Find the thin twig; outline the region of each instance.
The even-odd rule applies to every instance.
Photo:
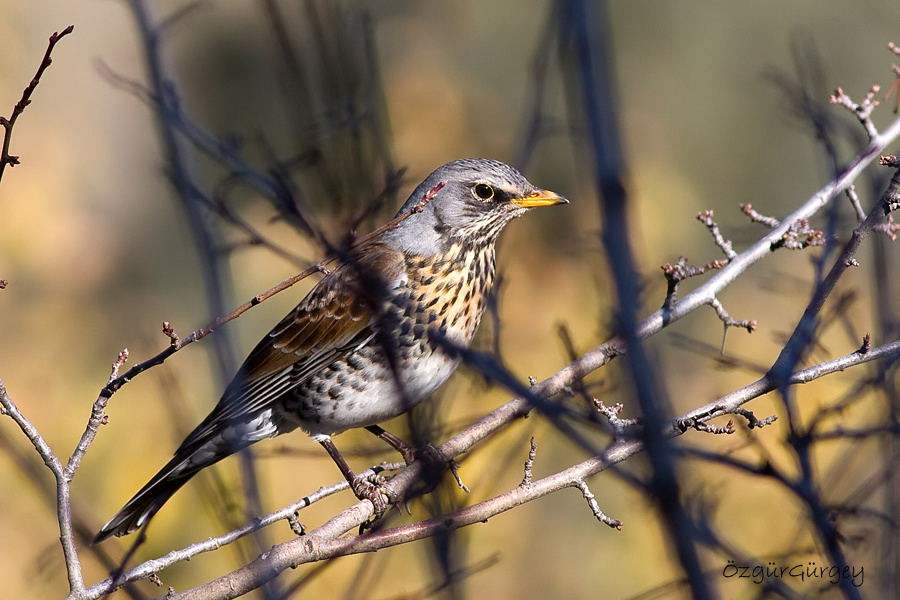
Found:
[[[870,140],[875,139],[878,135],[878,131],[871,119],[871,115],[873,111],[880,103],[875,97],[880,90],[880,86],[874,85],[870,90],[865,97],[860,103],[856,103],[838,86],[834,93],[830,98],[831,103],[841,105],[854,114],[863,126]]]
[[[522,504],[568,487],[579,487],[577,482],[623,461],[644,449],[644,443],[633,437],[616,441],[600,454],[547,477],[519,486],[488,500],[433,519],[353,537],[342,536],[372,516],[371,502],[360,502],[303,537],[280,544],[252,563],[209,583],[172,597],[181,600],[204,598],[217,591],[231,598],[254,589],[281,571],[309,562],[386,548],[431,536],[441,532],[479,523]],[[777,388],[774,381],[766,377],[715,401],[670,421],[664,431],[667,436],[683,435],[685,422],[701,422],[730,413],[745,415],[742,405]],[[526,412],[529,406],[520,397],[511,401],[436,448],[443,458],[454,457]],[[861,353],[857,352],[795,373],[790,379],[792,383],[805,383],[821,377],[875,360],[897,359],[900,355],[900,340]],[[418,460],[385,484],[394,493],[400,495],[418,479],[424,466]],[[559,389],[561,372],[535,386],[538,393],[547,394]],[[87,598],[95,598],[110,591],[107,580],[89,588]],[[148,562],[126,573],[123,582],[130,582],[141,578],[131,576],[151,570]]]
[[[721,249],[728,259],[734,258],[737,254],[733,249],[731,241],[725,239],[722,235],[716,222],[713,218],[714,214],[712,210],[698,212],[697,218],[707,227],[717,246]]]
[[[9,155],[9,152],[13,128],[19,116],[31,102],[31,97],[37,86],[44,72],[52,64],[51,54],[58,41],[74,30],[74,25],[70,25],[61,32],[55,32],[50,36],[48,45],[40,65],[34,77],[25,89],[21,98],[14,107],[11,116],[7,118],[0,116],[0,124],[4,127],[5,131],[0,159],[0,180],[7,164],[12,167],[20,163],[18,156]]]
[[[621,521],[611,518],[603,513],[590,489],[584,480],[577,480],[573,485],[579,489],[593,514],[600,522],[605,524],[614,529],[621,530],[623,525]]]
[[[182,338],[176,335],[168,322],[164,323],[164,332],[172,341],[168,347],[153,357],[131,368],[124,374],[111,381],[101,390],[100,395],[108,398],[136,376],[150,368],[161,364],[172,355],[186,346],[202,339],[223,325],[239,317],[248,310],[315,273],[320,272],[328,273],[327,265],[338,259],[332,254],[313,266],[262,293],[255,296],[227,314],[217,318],[203,327],[194,331]],[[403,221],[413,215],[421,212],[426,204],[433,199],[446,182],[445,180],[424,194],[422,200],[411,208],[356,242],[352,248],[357,248],[367,243],[385,231],[395,228]]]
[[[664,316],[662,308],[639,324],[638,331],[642,338],[651,336],[669,324],[683,318],[716,294],[752,265],[771,254],[774,241],[780,238],[788,226],[780,225],[739,255],[700,287],[687,295]],[[786,221],[810,217],[850,184],[869,163],[876,159],[888,143],[900,135],[900,118],[888,125],[883,133],[858,155],[839,176],[797,209]],[[465,451],[510,423],[526,415],[533,408],[527,397],[523,395],[508,402],[437,448],[448,460]],[[614,337],[571,363],[546,380],[532,386],[530,396],[548,397],[563,390],[589,373],[601,367],[626,350],[622,338]],[[681,420],[694,416],[704,420],[737,411],[743,404],[774,389],[774,383],[765,377],[750,385],[683,416]],[[900,355],[900,341],[870,350],[864,354],[858,353],[796,373],[791,378],[791,383],[800,383],[866,362]],[[618,441],[600,457],[572,468],[585,469],[582,478],[598,472],[642,449],[642,443],[632,438]],[[371,517],[371,506],[368,502],[359,504],[337,516],[317,530],[319,536],[340,535],[356,528]],[[421,466],[416,461],[386,485],[399,492],[417,478]],[[107,582],[93,585],[91,599],[110,591]],[[294,567],[300,560],[295,553],[290,561]],[[232,581],[231,576],[227,576],[221,581]],[[255,563],[245,567],[253,571]],[[673,424],[673,435],[679,433]]]
[[[524,474],[523,479],[520,485],[526,485],[530,484],[533,478],[533,474],[532,470],[537,450],[537,445],[533,436],[530,438],[530,449],[524,465]]]

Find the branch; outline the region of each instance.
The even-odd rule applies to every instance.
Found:
[[[372,506],[368,500],[360,502],[308,534],[280,544],[251,563],[213,581],[182,593],[166,596],[167,600],[225,599],[238,597],[260,586],[283,571],[307,563],[387,548],[478,523],[523,504],[569,487],[581,488],[580,482],[644,450],[644,443],[636,438],[624,438],[616,441],[600,454],[552,475],[535,481],[526,481],[505,493],[447,515],[399,527],[348,537],[343,536],[371,518]],[[682,426],[688,422],[702,423],[725,414],[745,415],[742,405],[777,388],[776,383],[768,376],[715,401],[668,422],[662,434],[667,437],[678,437],[691,428]],[[528,411],[522,398],[515,398],[435,449],[443,458],[455,457],[507,423],[511,415]],[[790,379],[792,384],[806,383],[827,375],[875,360],[900,358],[900,340],[890,344],[854,353],[795,373]],[[401,495],[418,480],[424,467],[421,461],[416,461],[384,485],[389,493]],[[535,386],[535,392],[543,395],[556,388],[561,372]],[[89,588],[87,598],[94,598],[109,592],[108,580]],[[129,576],[137,570],[148,571],[151,567],[142,565],[126,573],[118,583],[132,581]]]
[[[642,340],[701,306],[712,303],[717,294],[754,263],[771,254],[778,242],[796,220],[810,218],[842,190],[847,188],[859,174],[900,132],[899,118],[865,148],[842,173],[751,247],[732,259],[705,283],[676,303],[667,311],[660,309],[637,325],[637,332]],[[627,350],[624,340],[616,336],[577,359],[546,380],[529,389],[531,397],[546,398],[570,388],[573,384]],[[520,396],[503,405],[436,449],[448,460],[467,450],[499,429],[527,414],[533,407],[526,397]],[[666,435],[681,435],[684,422],[702,422],[727,413],[741,414],[741,405],[775,388],[772,378],[766,376],[753,384],[670,422],[666,429]],[[161,362],[178,348],[203,337],[220,325],[295,282],[292,278],[182,340],[172,332],[172,347],[113,381],[101,392],[111,394],[134,376],[157,361]],[[567,470],[576,477],[561,487],[578,486],[574,482],[606,468],[643,449],[643,444],[631,438],[617,440],[606,452]],[[790,382],[798,383],[877,358],[897,355],[900,342],[819,365],[817,374],[808,369],[794,374]],[[305,538],[312,550],[313,533],[319,536],[339,536],[356,528],[372,516],[371,502],[363,501],[330,521]],[[422,466],[416,461],[386,484],[388,489],[399,496],[419,477]],[[117,579],[116,587],[141,578],[140,574],[153,570],[144,563]],[[96,598],[111,591],[111,579],[91,587],[85,598]],[[533,489],[523,496],[521,490],[513,494],[530,499],[550,492],[538,493]],[[382,535],[386,532],[370,532],[365,536]],[[416,209],[398,218],[408,218]],[[458,526],[469,523],[464,521],[453,522]],[[258,561],[244,568],[252,570]],[[268,576],[277,575],[266,567]],[[427,194],[419,205],[428,201]],[[489,506],[503,506],[501,502]],[[221,597],[236,597],[228,594]]]
[[[0,380],[0,413],[10,416],[30,441],[46,465],[54,475],[57,485],[57,507],[62,545],[71,595],[83,593],[85,588],[72,527],[70,493],[71,474],[66,470],[33,424],[21,413],[8,394],[2,380]]]
[[[600,367],[625,350],[621,339],[614,338],[570,364],[548,379],[527,389],[528,395],[514,399],[483,418],[436,449],[447,461],[454,458],[509,423],[525,415],[532,409],[534,401],[527,398],[547,398],[564,390],[593,370]],[[713,418],[730,413],[747,417],[753,427],[770,423],[770,419],[758,420],[741,407],[747,402],[777,388],[777,381],[770,370],[763,378],[733,393],[670,422],[665,431],[665,436],[676,436]],[[900,352],[900,341],[872,349],[868,343],[848,356],[792,374],[788,380],[789,384],[803,383],[872,360],[897,357]],[[570,469],[587,469],[593,474],[643,449],[643,443],[630,438],[618,439],[605,453]],[[371,502],[364,501],[333,519],[311,534],[327,532],[340,536],[364,523],[372,514]],[[415,482],[423,467],[417,461],[386,484],[386,490],[399,497]],[[508,510],[505,503],[514,497],[522,497],[526,501],[550,492],[534,495],[514,490],[504,495],[464,510],[486,509],[492,516],[491,510]],[[719,272],[715,277],[673,307],[672,314],[684,313],[683,305],[722,278],[725,272]],[[744,255],[767,245],[766,252],[759,252],[760,259],[772,251],[766,240],[777,231],[765,237],[743,254],[739,255],[726,266],[748,263]],[[651,336],[656,325],[654,315],[640,324],[639,331]],[[470,521],[467,516],[472,512],[465,512],[460,520],[446,521],[457,527],[482,520],[486,516]],[[405,541],[418,538],[422,531],[441,526],[418,524],[419,532],[411,537],[399,536]],[[566,483],[564,487],[575,486],[588,475],[582,475]],[[136,576],[149,569],[142,565],[125,575]],[[378,535],[384,544],[391,545],[383,532],[373,533],[366,536]],[[92,587],[109,591],[110,581]],[[352,552],[364,551],[358,546],[340,547]],[[502,382],[511,387],[518,387],[515,382],[501,378]],[[252,573],[259,560],[243,568]],[[821,206],[817,195],[807,203]],[[130,582],[131,578],[121,578],[116,585]],[[250,578],[254,582],[260,576],[257,572]],[[838,185],[834,182],[825,189],[834,189]],[[471,355],[466,355],[467,362],[474,362]],[[314,559],[308,556],[302,562]]]
[[[881,199],[869,213],[866,218],[853,233],[830,271],[817,287],[800,321],[770,371],[775,378],[784,377],[791,373],[812,339],[815,329],[815,321],[825,302],[839,279],[847,269],[858,264],[853,257],[867,235],[890,213],[900,207],[900,167],[895,172]]]
[[[254,518],[243,526],[219,536],[193,544],[179,550],[174,550],[161,557],[147,561],[115,576],[91,586],[86,592],[86,598],[97,598],[111,593],[120,587],[145,579],[179,562],[189,561],[198,555],[217,550],[234,542],[241,538],[281,521],[287,521],[294,528],[299,511],[323,499],[350,488],[349,484],[345,479],[333,485],[320,487],[317,491],[293,503],[262,517]],[[387,471],[395,471],[405,467],[405,463],[384,463],[376,467],[359,473],[360,477],[369,478]]]
[[[643,443],[633,438],[623,438],[615,442],[603,453],[552,476],[520,486],[506,493],[453,514],[404,527],[347,538],[340,537],[367,521],[372,515],[371,502],[364,501],[345,511],[308,535],[285,543],[250,564],[226,576],[173,598],[233,598],[260,585],[286,568],[345,554],[371,551],[423,538],[448,528],[456,528],[479,522],[521,504],[567,487],[579,487],[579,482],[643,450]],[[677,436],[696,424],[727,414],[743,415],[760,426],[770,423],[770,419],[756,420],[742,405],[777,388],[776,382],[769,374],[749,385],[669,422],[664,433],[670,437]],[[435,449],[448,460],[461,454],[506,425],[528,413],[532,407],[526,398],[520,397],[508,402]],[[144,578],[163,567],[228,543],[253,528],[281,519],[306,504],[302,501],[242,529],[140,565],[120,576],[116,581],[116,587]],[[593,364],[604,364],[617,355],[615,338],[573,362],[546,380],[533,386],[530,391],[542,399],[558,393],[586,375]],[[900,341],[874,348],[864,346],[852,354],[793,373],[789,380],[791,384],[803,383],[874,360],[900,358]],[[385,484],[388,491],[401,497],[421,475],[422,463],[417,461]],[[90,587],[85,598],[97,598],[112,591],[111,579]]]
[[[544,489],[551,477],[534,482],[527,493],[519,488],[449,516],[397,529],[370,533],[354,538],[323,541],[330,535],[341,536],[366,521],[372,514],[371,504],[365,501],[339,515],[308,536],[285,544],[243,568],[179,597],[192,599],[194,592],[228,591],[219,597],[231,598],[238,589],[253,589],[285,568],[345,553],[368,551],[420,538],[443,527],[455,528],[480,521],[513,507],[509,504],[533,499],[562,488]],[[845,171],[750,248],[735,257],[711,279],[672,307],[664,322],[661,309],[638,325],[638,334],[644,339],[703,304],[710,304],[718,292],[752,264],[770,254],[794,223],[801,219],[808,219],[851,183],[864,167],[876,157],[886,144],[900,133],[900,120],[896,120],[859,155]],[[665,436],[675,437],[685,431],[684,423],[699,423],[726,414],[747,415],[742,405],[777,388],[777,383],[770,373],[759,380],[716,401],[669,422],[665,430]],[[533,408],[525,397],[512,399],[436,449],[447,459],[454,458],[507,424],[527,414]],[[622,338],[614,337],[529,390],[531,394],[543,399],[558,393],[626,350]],[[578,474],[561,487],[578,486],[576,482],[642,450],[644,443],[631,438],[618,440],[603,453],[553,476],[552,481]],[[790,384],[807,382],[827,374],[876,359],[897,357],[900,353],[900,341],[876,348],[863,348],[845,357],[792,374],[789,379]],[[422,466],[416,462],[388,482],[387,490],[401,497],[417,478]],[[772,421],[753,419],[760,426]]]
[[[55,32],[50,36],[48,46],[41,63],[34,77],[25,89],[21,98],[14,107],[11,116],[7,118],[0,116],[0,125],[4,126],[5,132],[0,159],[0,180],[7,164],[12,167],[20,163],[18,156],[9,155],[9,151],[13,128],[18,117],[31,102],[31,97],[37,86],[44,72],[52,63],[51,54],[57,42],[73,31],[75,25],[70,25],[61,32]]]
[[[328,274],[327,265],[336,260],[339,254],[347,254],[354,248],[360,247],[385,231],[395,228],[404,220],[422,211],[425,205],[435,197],[437,193],[447,182],[443,181],[423,195],[422,200],[407,211],[397,216],[389,222],[355,242],[351,248],[332,254],[313,266],[262,293],[255,296],[226,315],[220,316],[205,326],[192,332],[184,338],[180,338],[168,322],[163,323],[163,333],[172,340],[169,347],[147,360],[131,368],[124,374],[113,379],[101,390],[100,396],[108,398],[139,374],[162,363],[172,355],[186,346],[207,336],[223,325],[241,316],[242,314],[276,294],[285,290],[302,280],[317,272]]]
[[[855,115],[863,126],[870,140],[874,139],[879,134],[871,119],[871,115],[874,109],[878,106],[880,102],[874,99],[880,90],[880,86],[874,85],[866,95],[862,102],[856,103],[838,86],[834,93],[830,98],[830,102],[834,104],[842,105]]]
[[[883,153],[886,147],[900,135],[900,119],[896,119],[880,134],[875,137],[849,164],[838,176],[805,202],[802,206],[782,220],[767,234],[746,250],[731,260],[705,283],[679,301],[666,313],[661,309],[643,321],[639,326],[639,333],[643,339],[659,331],[662,327],[683,317],[701,305],[708,304],[723,289],[751,266],[768,255],[783,242],[784,235],[788,233],[793,224],[801,220],[808,220],[831,201],[835,196],[847,189],[866,167]]]

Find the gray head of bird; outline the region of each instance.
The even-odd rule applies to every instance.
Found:
[[[400,210],[398,216],[410,211],[430,192],[443,183],[431,200],[427,202],[420,213],[411,215],[395,228],[384,233],[382,240],[410,254],[424,256],[435,255],[445,250],[447,245],[456,242],[493,243],[502,228],[511,220],[533,208],[568,203],[565,198],[553,192],[536,187],[514,168],[499,161],[475,158],[452,161],[437,168],[418,186]]]

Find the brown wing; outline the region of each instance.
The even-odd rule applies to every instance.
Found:
[[[364,254],[348,264],[341,265],[324,277],[309,293],[251,352],[211,413],[183,442],[179,451],[200,442],[223,426],[254,414],[268,407],[279,397],[306,380],[313,374],[356,348],[369,342],[374,336],[371,293],[363,293],[361,281],[369,281],[375,274],[384,286],[393,287],[403,275],[403,255],[380,244],[369,244]]]

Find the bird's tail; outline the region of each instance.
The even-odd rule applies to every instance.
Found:
[[[122,536],[134,532],[148,521],[189,479],[203,468],[216,462],[227,455],[211,456],[212,460],[201,462],[194,460],[195,453],[185,456],[180,452],[168,463],[105,524],[93,540],[94,545],[112,536]]]
[[[133,532],[142,526],[192,477],[201,470],[245,448],[258,441],[293,429],[296,425],[278,425],[271,410],[264,410],[237,420],[224,418],[221,413],[230,407],[221,404],[193,431],[176,451],[175,456],[102,528],[92,542],[96,544],[112,536],[122,536]]]

